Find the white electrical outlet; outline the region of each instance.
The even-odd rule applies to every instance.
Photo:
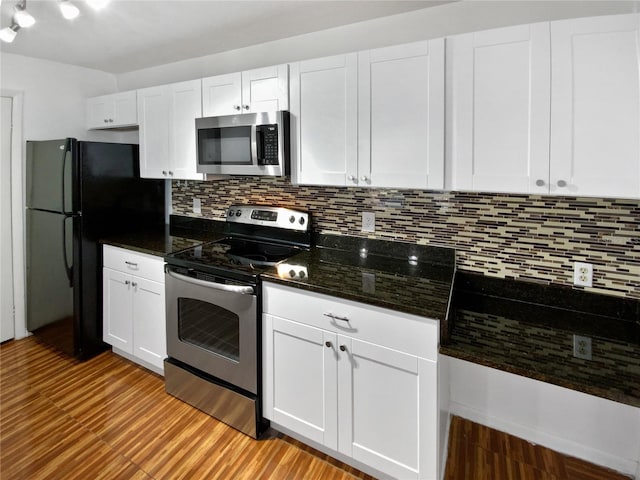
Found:
[[[201,214],[201,199],[194,197],[193,200],[193,213],[196,214]]]
[[[362,224],[361,231],[366,232],[375,232],[375,213],[371,212],[362,212]]]
[[[582,336],[574,334],[573,337],[573,356],[577,358],[588,360],[592,360],[592,341],[590,337]]]
[[[574,285],[581,286],[592,287],[593,265],[589,263],[575,262],[574,265]]]

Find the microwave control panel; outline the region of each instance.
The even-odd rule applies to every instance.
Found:
[[[258,165],[279,165],[278,144],[278,129],[277,124],[268,124],[266,125],[259,125],[256,127],[257,139],[257,147]]]

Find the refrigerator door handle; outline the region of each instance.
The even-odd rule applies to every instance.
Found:
[[[68,208],[66,204],[67,194],[66,190],[67,188],[67,181],[66,172],[67,160],[69,156],[72,152],[72,142],[70,138],[66,138],[65,142],[63,155],[62,170],[62,177],[61,175],[62,182],[62,187],[61,191],[62,195],[62,212],[68,212],[72,210],[73,206],[73,200],[72,202],[72,206]]]
[[[69,286],[73,288],[73,263],[69,261],[69,256],[67,252],[67,221],[69,220],[73,221],[75,217],[71,216],[65,216],[63,220],[62,231],[63,229],[63,240],[62,244],[64,264],[65,266],[67,277],[69,281]]]

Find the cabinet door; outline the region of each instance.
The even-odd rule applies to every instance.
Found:
[[[163,284],[133,276],[132,280],[133,302],[132,315],[133,331],[133,355],[151,364],[163,371],[163,361],[166,356],[166,334],[165,311],[165,292]]]
[[[211,116],[228,115],[240,113],[242,109],[241,88],[241,72],[215,76],[206,78],[202,80],[202,112],[204,117]]]
[[[449,53],[451,95],[450,99],[452,127],[450,157],[452,168],[452,189],[498,192],[533,193],[548,193],[549,156],[550,78],[549,23],[540,23],[479,32],[455,36],[448,39]]]
[[[551,22],[552,73],[551,150],[550,189],[557,194],[639,198],[640,194],[640,84],[639,76],[640,40],[640,14],[629,14]]]
[[[127,353],[133,353],[132,308],[131,276],[107,268],[103,268],[103,340],[107,343]]]
[[[265,416],[274,422],[310,439],[333,449],[337,449],[337,364],[336,335],[319,329],[269,315],[265,315],[268,352],[266,362],[267,371],[265,377]]]
[[[246,71],[242,73],[242,112],[260,112],[269,111],[288,110],[289,106],[288,83],[288,66],[285,64]]]
[[[171,133],[169,169],[169,176],[173,179],[186,179],[203,180],[203,174],[197,173],[195,119],[202,116],[202,93],[200,80],[194,80],[170,85],[170,127]]]
[[[357,111],[357,54],[344,55],[295,63],[290,65],[291,110],[291,144],[292,170],[296,176],[291,180],[299,184],[332,185],[340,186],[357,184]]]
[[[109,127],[109,119],[113,117],[113,103],[109,95],[90,98],[86,100],[87,129],[100,129]]]
[[[138,90],[137,98],[138,102],[139,128],[140,172],[140,176],[144,178],[168,178],[170,147],[170,123],[169,114],[170,94],[168,85]]]
[[[113,122],[112,127],[115,126],[120,127],[137,125],[137,100],[136,91],[129,91],[112,95],[113,107]]]
[[[442,189],[444,185],[444,39],[427,41],[361,52],[358,54],[359,140],[358,168],[360,185],[367,186],[430,189]]]
[[[435,363],[373,344],[338,335],[338,347],[340,354],[338,373],[339,401],[338,405],[339,445],[340,452],[396,478],[436,479],[438,451],[437,438],[437,372]]]

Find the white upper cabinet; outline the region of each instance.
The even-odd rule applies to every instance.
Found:
[[[357,53],[299,62],[290,65],[291,106],[290,111],[292,177],[293,183],[323,185],[341,185],[354,184],[357,180],[357,117],[358,113],[357,96]]]
[[[437,189],[443,188],[444,176],[444,40],[433,40],[296,63],[291,65],[292,158],[295,183],[324,185]]]
[[[483,191],[527,193],[548,192],[549,146],[550,70],[549,29],[548,22],[459,35],[447,39],[450,66],[449,85],[451,145],[448,155],[451,164],[453,189]]]
[[[205,78],[202,82],[202,116],[214,116],[269,111],[288,110],[289,106],[288,89],[288,66],[285,64]]]
[[[138,91],[140,162],[141,178],[187,179],[202,180],[205,176],[196,172],[196,144],[195,119],[201,116],[201,80],[196,80],[142,89]]]
[[[550,189],[557,194],[640,198],[640,81],[639,77],[640,41],[640,14],[631,14],[551,22],[551,58],[552,62],[551,93],[551,150]]]
[[[358,55],[358,78],[359,144],[357,185],[366,186],[428,189],[443,189],[444,182],[444,38],[361,52]]]
[[[449,127],[447,160],[451,168],[447,186],[454,190],[634,198],[640,198],[640,14],[630,14],[566,20],[505,28],[456,36],[448,40]]]
[[[87,129],[103,129],[132,126],[136,126],[138,122],[137,115],[136,91],[128,91],[115,94],[89,98],[86,101],[86,123]]]

